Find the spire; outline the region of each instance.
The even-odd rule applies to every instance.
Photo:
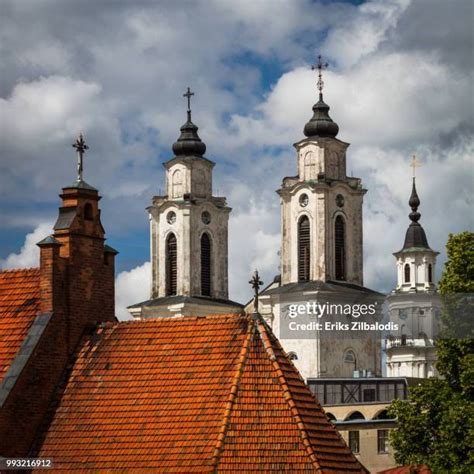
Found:
[[[330,108],[324,101],[322,92],[324,85],[322,78],[322,71],[328,68],[328,63],[323,63],[322,60],[321,55],[319,55],[317,65],[312,65],[312,70],[318,70],[318,76],[317,87],[319,91],[319,100],[313,107],[313,116],[306,124],[304,128],[304,134],[308,137],[334,137],[338,134],[339,128],[337,124],[333,121],[329,115]]]
[[[196,156],[200,157],[206,152],[206,145],[201,140],[197,132],[199,128],[191,121],[191,98],[194,94],[188,86],[186,93],[182,96],[187,98],[188,107],[187,110],[187,122],[180,128],[181,134],[177,141],[173,144],[172,149],[176,156]]]
[[[404,243],[403,250],[411,248],[415,248],[430,249],[424,229],[419,223],[421,215],[418,211],[418,208],[420,204],[420,200],[417,193],[416,186],[416,179],[413,175],[412,190],[408,204],[409,203],[411,210],[409,216],[411,223],[407,230]],[[412,166],[416,166],[413,163]]]
[[[249,283],[254,291],[254,313],[257,314],[258,312],[258,308],[259,288],[263,285],[263,281],[261,280],[257,270],[256,269]]]

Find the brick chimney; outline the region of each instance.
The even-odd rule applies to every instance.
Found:
[[[97,190],[83,181],[81,176],[73,185],[63,188],[61,196],[62,202],[53,235],[39,242],[40,252],[40,294],[39,311],[15,360],[18,374],[14,380],[11,388],[0,405],[0,456],[26,456],[34,450],[35,437],[40,425],[48,422],[47,412],[56,388],[63,378],[82,337],[99,323],[116,321],[114,303],[114,268],[116,251],[105,244],[104,230],[100,220],[99,195]]]

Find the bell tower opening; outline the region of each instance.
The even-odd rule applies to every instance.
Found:
[[[177,294],[177,243],[176,236],[172,233],[166,238],[166,296],[171,296]]]
[[[211,240],[208,234],[204,233],[201,238],[201,294],[204,296],[211,296],[211,259],[212,245]]]
[[[335,224],[335,276],[336,280],[346,280],[346,266],[345,261],[346,257],[345,240],[345,225],[344,218],[340,215],[336,217]]]
[[[310,280],[310,264],[311,260],[310,247],[310,223],[307,215],[300,218],[298,225],[298,281],[306,281]]]

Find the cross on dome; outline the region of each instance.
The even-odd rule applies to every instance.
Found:
[[[417,167],[421,167],[421,163],[418,159],[415,154],[413,154],[410,166],[412,167],[413,171],[413,178],[415,178],[416,169]]]
[[[322,79],[322,71],[328,68],[328,63],[323,63],[322,60],[322,56],[318,54],[318,62],[316,65],[312,65],[312,70],[318,70],[318,76],[317,87],[321,96],[322,96],[322,92],[324,85],[324,83]]]
[[[187,91],[184,95],[183,93],[183,97],[186,97],[187,99],[188,112],[191,112],[190,101],[191,101],[191,97],[195,95],[194,92],[191,91],[189,87],[188,86]]]

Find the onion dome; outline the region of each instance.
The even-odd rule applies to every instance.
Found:
[[[202,156],[206,150],[206,146],[204,142],[202,142],[197,132],[199,128],[191,121],[191,110],[187,110],[187,122],[180,128],[181,134],[177,141],[173,144],[172,149],[176,156]]]
[[[417,211],[420,204],[420,200],[417,194],[415,182],[415,178],[413,178],[412,192],[409,201],[409,205],[413,211],[409,215],[410,220],[412,221],[406,233],[403,249],[416,248],[430,249],[424,229],[418,222],[421,216],[421,214]]]
[[[322,93],[320,91],[319,97],[319,101],[314,105],[312,109],[314,113],[312,118],[307,122],[304,128],[304,133],[306,137],[329,137],[334,138],[338,134],[339,126],[333,121],[329,115],[330,107],[324,102]]]

